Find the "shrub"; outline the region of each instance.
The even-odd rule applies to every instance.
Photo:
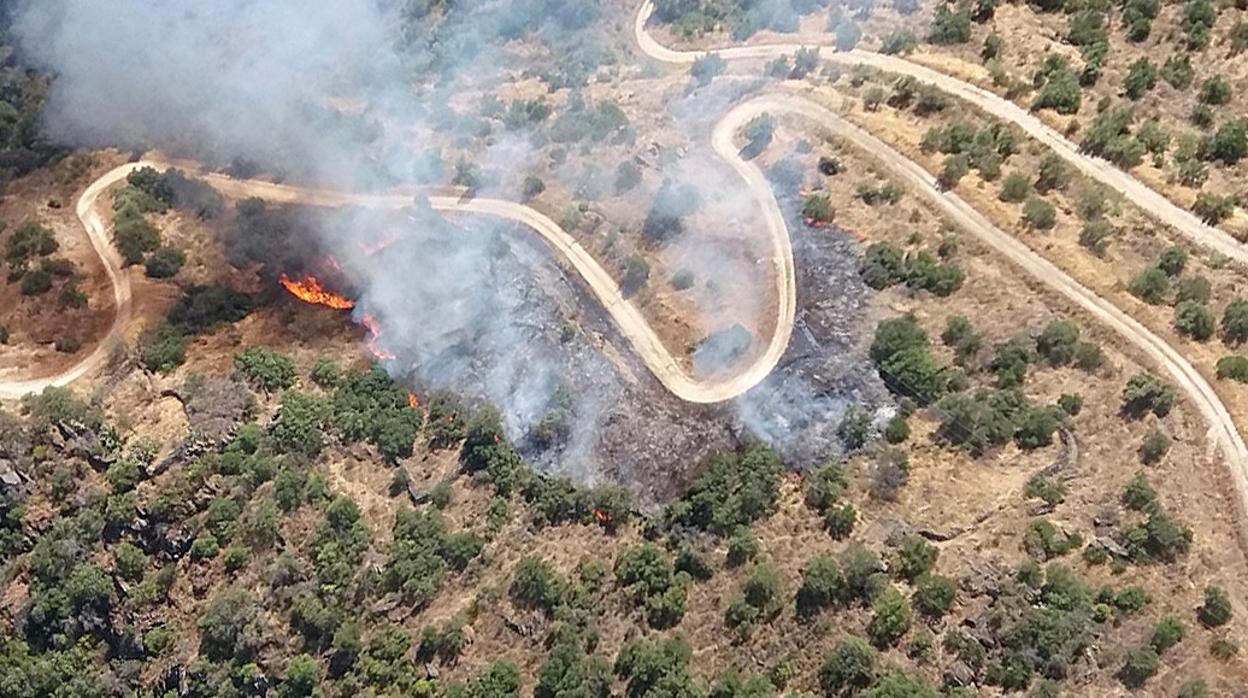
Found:
[[[1156,266],[1146,268],[1134,277],[1129,284],[1128,288],[1131,293],[1143,301],[1152,305],[1161,304],[1169,290],[1169,276]]]
[[[1214,318],[1209,309],[1202,303],[1194,301],[1183,301],[1176,306],[1175,313],[1175,326],[1180,333],[1197,341],[1205,341],[1214,335],[1216,326]]]
[[[222,324],[234,323],[246,317],[252,309],[252,298],[246,294],[219,287],[194,286],[185,290],[183,295],[170,311],[166,320],[181,332],[188,334],[196,334],[210,331]]]
[[[934,44],[948,45],[952,44],[965,43],[970,39],[972,29],[969,15],[961,11],[951,11],[948,6],[942,5],[937,8],[933,18],[928,36],[928,41]]]
[[[140,341],[139,356],[141,364],[148,370],[163,373],[171,372],[184,363],[186,358],[186,337],[170,325],[162,324],[153,330],[146,333]]]
[[[1119,678],[1125,685],[1131,688],[1137,688],[1141,686],[1156,673],[1159,667],[1159,659],[1155,650],[1151,647],[1135,648],[1128,652],[1123,666],[1119,672]]]
[[[1229,379],[1244,383],[1248,383],[1248,357],[1238,356],[1227,356],[1220,359],[1216,365],[1216,372],[1218,379]]]
[[[297,376],[297,372],[293,361],[287,356],[264,347],[250,347],[235,356],[234,363],[236,369],[255,386],[267,392],[287,389],[293,385]]]
[[[1211,586],[1205,588],[1203,604],[1197,610],[1198,620],[1205,626],[1210,628],[1224,625],[1229,622],[1233,614],[1231,602],[1225,591],[1219,587]]]
[[[903,254],[899,249],[887,242],[878,242],[868,246],[865,252],[860,272],[865,283],[873,289],[880,290],[905,280],[906,274]]]
[[[1163,433],[1157,430],[1152,430],[1145,438],[1140,448],[1140,456],[1142,461],[1147,464],[1154,464],[1159,461],[1169,450],[1171,443],[1169,438]]]
[[[1175,396],[1173,388],[1159,379],[1144,373],[1140,373],[1133,376],[1128,382],[1123,392],[1122,412],[1128,417],[1137,418],[1150,411],[1160,418],[1168,414],[1173,405]]]
[[[1130,65],[1124,83],[1124,93],[1130,100],[1137,100],[1156,85],[1158,77],[1158,71],[1156,67],[1146,56],[1137,60]]]
[[[1039,498],[1051,507],[1064,501],[1065,488],[1060,482],[1056,482],[1042,475],[1038,474],[1028,480],[1025,486],[1025,493],[1028,497]]]
[[[930,571],[934,565],[939,554],[939,550],[917,534],[905,537],[897,554],[896,564],[893,571],[898,577],[911,582]]]
[[[796,595],[796,608],[800,616],[809,617],[841,601],[845,591],[845,583],[838,564],[829,556],[817,556],[808,562],[804,571],[802,584]]]
[[[767,446],[756,444],[747,447],[739,453],[716,455],[694,481],[684,497],[670,506],[667,515],[669,520],[720,534],[732,532],[741,526],[747,526],[773,509],[778,497],[782,467],[778,456]]]
[[[42,295],[51,289],[53,284],[52,274],[41,268],[28,271],[22,275],[19,285],[19,289],[22,295],[27,296],[31,296]]]
[[[928,574],[917,579],[913,600],[915,607],[924,615],[933,618],[943,617],[950,609],[956,595],[956,583],[950,578]]]
[[[910,627],[912,613],[909,603],[895,588],[889,587],[877,596],[874,604],[872,617],[867,627],[867,633],[874,645],[882,648],[894,645]]]
[[[1176,303],[1191,302],[1206,304],[1210,300],[1212,288],[1207,278],[1198,275],[1186,277],[1180,280],[1177,288]]]
[[[1031,183],[1029,178],[1021,172],[1016,172],[1011,173],[1004,178],[1001,192],[999,198],[1003,201],[1017,203],[1026,200],[1031,190]]]
[[[733,533],[728,542],[726,561],[729,566],[737,567],[755,559],[760,551],[760,544],[752,529],[748,527],[742,526]]]
[[[847,695],[866,690],[876,679],[875,665],[877,653],[865,640],[850,635],[839,642],[825,660],[819,672],[819,684],[826,696]]]
[[[882,39],[880,51],[886,55],[905,54],[912,52],[917,47],[918,39],[914,33],[905,29],[893,30]]]
[[[803,208],[803,215],[807,220],[816,224],[827,224],[832,222],[835,218],[836,212],[832,205],[829,197],[825,194],[811,194],[806,199]]]
[[[781,583],[777,572],[771,565],[760,564],[755,567],[739,593],[730,604],[725,616],[725,620],[729,627],[740,628],[751,625],[757,622],[769,620],[777,614],[782,606],[781,591]]]
[[[1144,511],[1157,502],[1157,494],[1143,472],[1138,472],[1127,485],[1122,496],[1123,503],[1129,508],[1136,511]]]
[[[705,86],[711,82],[713,78],[723,73],[726,67],[726,62],[716,53],[708,53],[698,58],[693,64],[690,71],[691,75],[697,84],[701,86]]]
[[[650,266],[640,255],[633,255],[628,258],[623,279],[621,283],[621,289],[627,295],[635,294],[648,282],[650,274]]]
[[[177,248],[162,246],[149,255],[145,263],[145,272],[148,277],[164,279],[174,277],[186,262],[186,256],[184,252]]]
[[[1049,323],[1036,339],[1036,349],[1039,356],[1047,360],[1051,365],[1058,366],[1070,364],[1074,358],[1080,335],[1080,329],[1075,323],[1069,320],[1056,320]]]
[[[1172,617],[1166,617],[1155,625],[1150,644],[1155,651],[1159,654],[1163,653],[1180,642],[1186,636],[1186,629],[1182,622]]]
[[[1226,104],[1231,100],[1232,94],[1232,89],[1230,83],[1223,77],[1218,74],[1206,80],[1202,85],[1198,94],[1198,99],[1201,103],[1213,106],[1218,106]]]
[[[1184,90],[1191,85],[1194,75],[1194,71],[1187,56],[1174,55],[1168,58],[1161,68],[1161,77],[1177,90]]]
[[[1229,344],[1238,345],[1248,340],[1248,300],[1237,298],[1228,305],[1224,312],[1221,325],[1224,340]]]
[[[1182,248],[1176,246],[1172,246],[1164,250],[1158,260],[1157,266],[1170,277],[1174,277],[1180,275],[1186,266],[1188,255]]]
[[[1047,230],[1053,228],[1056,223],[1056,210],[1048,201],[1034,196],[1029,198],[1024,205],[1023,214],[1023,221],[1028,227],[1039,230]]]
[[[1065,162],[1058,155],[1049,155],[1042,160],[1039,167],[1035,186],[1037,191],[1043,194],[1053,190],[1063,190],[1069,182],[1070,174]]]

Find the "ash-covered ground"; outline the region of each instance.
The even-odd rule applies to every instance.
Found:
[[[649,374],[584,285],[530,232],[478,220],[455,220],[455,227],[419,225],[375,261],[359,310],[375,316],[383,329],[382,347],[397,357],[388,366],[423,391],[450,390],[473,401],[490,401],[503,407],[509,433],[535,468],[586,482],[608,479],[629,483],[652,502],[676,494],[706,455],[757,438],[772,444],[792,467],[807,467],[839,454],[835,431],[847,406],[858,401],[876,405],[887,397],[862,349],[873,325],[868,316],[868,292],[857,274],[858,253],[850,237],[838,231],[806,228],[797,214],[799,189],[790,164],[776,169],[783,207],[789,215],[798,272],[799,311],[791,345],[774,373],[763,383],[732,403],[704,407],[677,400]]]

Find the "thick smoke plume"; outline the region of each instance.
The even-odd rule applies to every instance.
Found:
[[[57,75],[46,111],[46,128],[66,144],[164,150],[246,174],[257,171],[330,186],[369,189],[447,181],[455,168],[428,145],[455,139],[472,145],[488,192],[491,173],[499,173],[508,188],[500,197],[518,198],[518,183],[542,153],[525,135],[496,132],[481,144],[477,101],[507,74],[518,77],[503,47],[526,32],[570,42],[598,16],[597,0],[507,0],[464,4],[459,10],[420,0],[212,0],[20,0],[13,28],[25,57]],[[379,235],[370,216],[352,211],[304,219],[348,268],[361,295],[356,312],[380,319],[391,372],[425,390],[451,390],[501,406],[510,436],[523,444],[557,437],[564,445],[560,456],[539,456],[542,465],[589,480],[603,472],[603,458],[629,461],[660,471],[698,449],[726,445],[738,431],[729,414],[673,405],[670,396],[641,394],[584,338],[569,342],[559,326],[588,300],[561,273],[550,256],[496,221],[473,221],[466,231],[440,224],[432,212],[413,210],[409,223],[392,232],[405,239],[376,255],[360,252]],[[736,417],[757,435],[804,460],[823,456],[844,402],[823,375],[813,383],[802,368],[797,376],[777,376],[740,401]],[[703,156],[658,163],[658,176],[676,182],[703,182],[704,208],[746,225],[756,210],[722,162]],[[758,257],[687,235],[665,248],[664,259],[706,278],[749,269]],[[672,120],[699,142],[744,91],[731,87],[676,100]],[[770,311],[746,291],[728,309],[716,307],[717,293],[693,304],[716,325],[729,309],[747,325]],[[595,53],[575,43],[559,47],[559,70],[586,73],[578,58]],[[556,168],[555,178],[587,181],[582,171]],[[819,278],[842,278],[845,264],[829,264]],[[796,356],[819,372],[817,353]],[[849,376],[854,366],[823,372]]]

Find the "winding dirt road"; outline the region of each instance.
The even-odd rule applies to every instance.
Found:
[[[795,269],[787,224],[761,171],[741,158],[733,141],[738,129],[765,108],[748,103],[733,110],[717,124],[712,136],[713,148],[742,176],[751,191],[765,193],[759,199],[772,252],[778,309],[777,328],[761,356],[739,372],[706,380],[690,375],[673,356],[635,305],[626,299],[612,276],[569,234],[549,217],[523,204],[499,199],[429,196],[432,208],[445,213],[485,215],[512,221],[532,230],[575,270],[606,309],[615,324],[652,373],[671,392],[688,403],[717,403],[732,399],[761,382],[777,365],[789,342],[796,310]],[[141,167],[165,171],[172,165],[161,160],[142,160],[114,168],[92,183],[78,201],[77,213],[112,282],[117,311],[108,336],[93,353],[65,371],[46,377],[0,383],[0,398],[13,399],[48,387],[68,384],[101,367],[122,340],[132,315],[129,272],[122,268],[122,260],[114,248],[101,212],[101,194]],[[253,197],[276,203],[330,207],[353,206],[383,209],[399,209],[413,206],[413,197],[406,194],[358,194],[299,187],[256,180],[238,180],[218,173],[198,172],[194,173],[227,197],[239,199]]]
[[[890,147],[821,106],[797,97],[778,95],[754,100],[772,105],[767,111],[798,113],[817,122],[875,156],[918,191],[925,191],[939,208],[991,247],[1040,281],[1062,294],[1143,351],[1157,366],[1164,369],[1191,400],[1210,427],[1209,436],[1228,461],[1242,511],[1248,514],[1248,448],[1223,402],[1202,374],[1169,344],[1114,305],[1094,293],[1010,235],[997,228],[955,194],[939,192],[934,176]],[[899,75],[907,75],[949,93],[1006,122],[1013,123],[1087,175],[1119,193],[1160,222],[1171,227],[1199,245],[1215,251],[1248,266],[1248,249],[1222,230],[1212,227],[1111,163],[1082,153],[1077,146],[1025,109],[993,93],[927,67],[900,58],[857,49],[841,53],[831,46],[818,46],[821,58],[842,64],[865,65]],[[634,36],[641,51],[653,59],[671,64],[690,64],[711,52],[725,59],[770,59],[792,54],[807,45],[782,43],[752,46],[736,46],[710,51],[677,51],[662,45],[650,35],[647,26],[654,10],[653,0],[645,0],[635,17]],[[1248,539],[1248,523],[1241,525],[1241,537]]]
[[[763,380],[775,367],[789,342],[796,310],[795,268],[787,225],[770,186],[757,167],[741,158],[733,139],[742,126],[758,113],[795,114],[813,121],[866,151],[980,240],[1135,345],[1176,382],[1211,426],[1210,436],[1230,462],[1242,506],[1248,512],[1248,450],[1225,406],[1205,378],[1177,351],[1123,311],[1085,287],[982,216],[955,194],[939,192],[933,176],[892,148],[822,106],[791,94],[776,94],[754,98],[734,108],[713,130],[712,147],[738,172],[760,205],[772,253],[778,302],[776,330],[761,358],[734,375],[706,380],[691,376],[674,358],[635,306],[626,299],[612,277],[575,239],[545,215],[523,204],[496,199],[431,196],[431,207],[442,212],[496,216],[531,228],[582,277],[642,360],[663,385],[682,400],[711,404],[735,398]],[[858,51],[838,53],[823,48],[825,59],[871,65],[929,82],[1023,128],[1085,171],[1200,243],[1247,262],[1246,252],[1223,232],[1204,224],[1110,164],[1082,156],[1075,146],[1017,106],[983,90],[902,59]],[[139,167],[169,168],[167,162],[141,161],[115,168],[91,184],[78,201],[77,213],[113,284],[116,315],[109,335],[92,354],[66,371],[44,378],[0,382],[0,398],[14,398],[46,387],[71,383],[103,365],[124,334],[132,316],[130,283],[99,210],[101,194]],[[198,175],[230,198],[258,197],[272,202],[336,207],[347,205],[396,209],[412,205],[412,196],[392,194],[355,194],[297,187],[254,180],[237,180],[214,172]],[[638,14],[634,31],[639,45],[651,58],[674,63],[690,63],[703,53],[673,51],[657,44],[645,29],[654,6],[647,0]],[[718,52],[725,58],[766,58],[794,52],[796,44],[729,48]]]
[[[990,91],[900,57],[856,49],[844,53],[831,46],[812,46],[808,44],[786,43],[726,47],[721,49],[694,51],[673,50],[661,44],[649,33],[647,26],[654,10],[653,0],[645,0],[635,19],[634,30],[635,40],[642,52],[655,60],[673,64],[690,64],[706,54],[714,53],[725,59],[770,59],[791,55],[801,48],[818,48],[821,59],[849,66],[864,65],[890,73],[909,76],[957,97],[1005,122],[1014,124],[1085,174],[1127,198],[1159,222],[1173,228],[1196,244],[1217,252],[1248,267],[1248,248],[1224,231],[1205,223],[1192,213],[1178,206],[1164,196],[1108,161],[1080,152],[1079,147],[1026,109]]]

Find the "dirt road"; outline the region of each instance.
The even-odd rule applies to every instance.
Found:
[[[121,343],[123,334],[131,319],[131,287],[128,274],[122,267],[123,260],[113,245],[106,225],[98,210],[99,198],[109,187],[122,180],[132,171],[133,166],[126,165],[111,170],[93,182],[78,199],[76,213],[85,230],[93,248],[102,261],[113,289],[115,315],[108,334],[89,356],[64,371],[52,376],[0,382],[0,399],[13,400],[48,387],[66,385],[94,371],[106,363],[113,352]]]
[[[903,58],[857,49],[842,53],[831,46],[812,47],[808,45],[780,43],[751,46],[736,46],[713,50],[724,59],[770,59],[795,53],[799,48],[818,48],[822,59],[849,66],[864,65],[890,73],[910,76],[922,83],[933,85],[1008,123],[1013,123],[1085,174],[1127,198],[1159,222],[1173,228],[1196,244],[1248,266],[1248,247],[1220,229],[1209,225],[1110,162],[1080,152],[1079,147],[1024,108],[987,90]],[[657,42],[646,28],[654,9],[652,0],[645,0],[635,19],[635,40],[643,53],[656,60],[669,63],[690,64],[709,51],[674,51]]]
[[[788,345],[796,307],[795,270],[786,222],[761,172],[742,159],[732,141],[737,130],[760,111],[748,105],[735,109],[718,124],[713,134],[714,147],[760,196],[772,249],[779,304],[777,329],[760,358],[739,372],[706,381],[690,375],[670,352],[635,305],[625,298],[616,281],[573,237],[545,215],[525,205],[500,199],[435,196],[428,198],[433,209],[448,213],[492,216],[524,225],[535,233],[576,271],[609,313],[612,320],[656,378],[676,396],[693,403],[715,403],[729,400],[747,391],[771,373]],[[133,171],[145,166],[164,171],[172,164],[156,160],[143,160],[115,168],[91,184],[79,200],[77,213],[97,253],[104,262],[113,285],[117,312],[108,336],[92,354],[65,371],[48,377],[0,383],[0,398],[13,399],[48,387],[68,384],[101,367],[122,338],[131,318],[131,287],[98,208],[101,194]],[[276,203],[337,207],[350,205],[362,207],[400,209],[414,204],[410,194],[357,194],[298,187],[255,180],[238,180],[217,173],[197,172],[200,177],[223,194],[232,198],[256,197]]]

